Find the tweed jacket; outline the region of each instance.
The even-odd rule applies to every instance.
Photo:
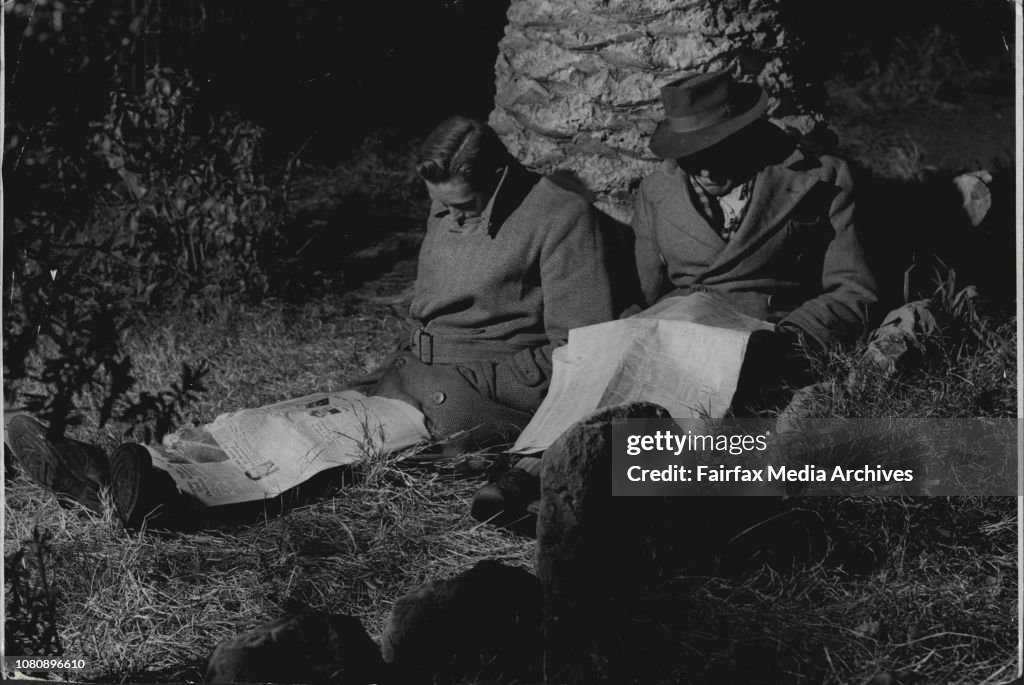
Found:
[[[459,226],[440,202],[432,206],[419,259],[410,316],[418,323],[409,340],[382,368],[372,374],[371,392],[401,398],[422,409],[433,437],[442,438],[458,431],[474,430],[477,437],[460,443],[459,449],[474,449],[488,442],[513,439],[542,401],[551,379],[551,349],[565,343],[570,329],[613,319],[611,286],[605,265],[605,249],[593,209],[583,197],[514,163],[506,170],[481,219]]]
[[[642,182],[638,193],[633,221],[637,266],[645,300],[649,306],[663,296],[711,290],[722,295],[740,311],[761,320],[798,327],[823,346],[858,335],[866,327],[869,315],[877,300],[875,280],[869,268],[854,223],[853,185],[847,163],[830,156],[813,156],[787,142],[788,156],[758,172],[743,220],[729,242],[724,241],[692,203],[688,176],[672,161],[666,161]]]

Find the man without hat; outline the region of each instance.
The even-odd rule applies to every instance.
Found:
[[[456,115],[439,124],[422,145],[416,169],[432,200],[410,310],[415,325],[396,350],[378,369],[347,384],[349,389],[405,402],[421,412],[431,437],[442,441],[445,454],[472,452],[511,442],[541,403],[550,382],[552,349],[566,342],[569,329],[599,323],[614,317],[604,245],[590,203],[555,178],[543,177],[526,169],[512,157],[491,127],[472,119]],[[128,527],[139,527],[151,512],[173,514],[192,505],[194,498],[182,497],[168,475],[153,464],[148,446],[125,442],[108,456],[99,447],[49,435],[45,426],[25,414],[11,418],[8,439],[19,462],[41,484],[94,510],[101,510],[100,489],[109,485],[117,511]],[[220,452],[208,429],[198,426],[178,434]],[[163,523],[175,522],[175,516],[163,516]]]

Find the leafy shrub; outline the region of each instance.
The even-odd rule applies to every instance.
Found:
[[[279,221],[271,193],[256,171],[261,131],[254,125],[229,114],[197,127],[194,112],[196,88],[191,78],[158,69],[146,83],[143,95],[115,94],[109,111],[91,140],[96,154],[117,177],[104,188],[107,205],[99,207],[87,238],[105,258],[94,262],[95,275],[109,282],[131,282],[138,294],[156,303],[183,304],[198,294],[262,296],[268,287],[262,252],[271,252]]]
[[[121,331],[140,322],[152,307],[216,306],[228,298],[258,298],[267,291],[267,271],[276,242],[280,214],[271,191],[258,172],[259,128],[232,115],[204,118],[195,112],[195,86],[190,77],[157,68],[140,95],[114,94],[106,117],[87,128],[71,125],[55,113],[45,125],[9,133],[5,169],[16,194],[7,211],[14,228],[6,236],[4,281],[7,304],[4,321],[5,383],[10,401],[14,387],[29,390],[15,400],[50,421],[53,431],[61,431],[71,418],[82,392],[101,392],[101,424],[119,412],[155,423],[154,435],[166,431],[181,405],[199,390],[202,371],[185,366],[181,383],[166,393],[131,400],[131,360],[118,349]]]

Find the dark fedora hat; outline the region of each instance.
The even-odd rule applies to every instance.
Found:
[[[657,127],[650,140],[650,149],[662,159],[673,159],[693,154],[712,146],[756,120],[767,109],[768,95],[756,84],[735,81],[727,70],[703,74],[689,74],[663,87],[661,91],[666,117]]]

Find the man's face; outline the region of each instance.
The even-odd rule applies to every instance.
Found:
[[[738,137],[734,136],[701,151],[677,160],[678,165],[709,193],[714,196],[724,196],[752,176],[751,159],[754,155],[752,150],[746,150],[738,143]]]
[[[430,196],[434,200],[440,202],[451,212],[451,216],[459,226],[463,225],[465,220],[480,217],[484,211],[489,200],[489,193],[477,190],[461,177],[457,177],[445,182],[437,183],[425,182]]]

